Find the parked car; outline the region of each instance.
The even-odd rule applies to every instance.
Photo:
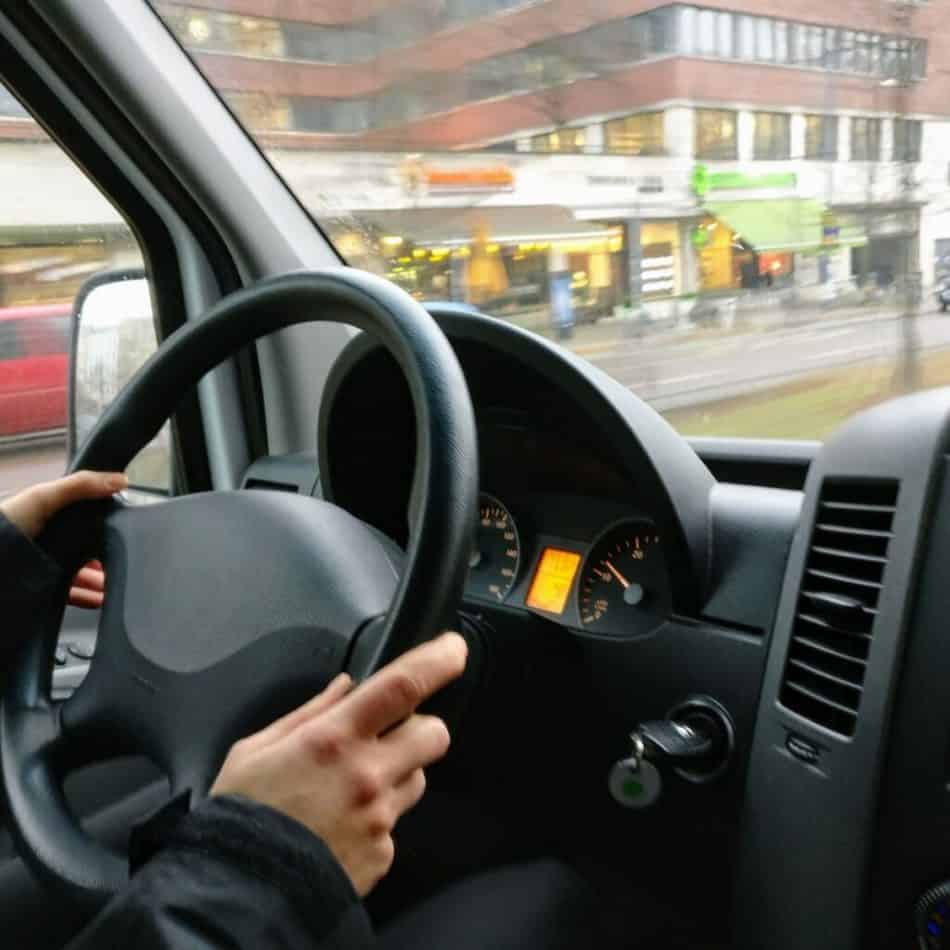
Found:
[[[66,409],[70,302],[40,305],[0,308],[0,438],[11,438],[65,429]]]

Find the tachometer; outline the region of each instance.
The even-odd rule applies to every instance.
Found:
[[[624,521],[609,527],[595,542],[586,558],[578,587],[578,608],[582,627],[593,632],[621,636],[643,634],[652,629],[670,613],[671,601],[668,575],[659,535],[654,526],[645,521]]]
[[[495,497],[481,492],[479,499],[479,511],[475,545],[470,557],[467,593],[490,600],[503,601],[514,585],[520,564],[520,540],[515,522],[507,508]]]

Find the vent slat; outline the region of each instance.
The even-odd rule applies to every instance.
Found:
[[[831,501],[822,501],[819,506],[824,509],[848,511],[867,511],[888,513],[893,513],[896,509],[894,505],[878,505]]]
[[[803,573],[798,609],[794,620],[779,700],[787,709],[845,737],[855,733],[880,594],[883,587],[900,484],[895,480],[825,480],[818,502],[818,512]]]
[[[863,679],[863,671],[856,671],[859,679],[857,683],[850,679],[834,675],[821,668],[813,663],[809,663],[795,658],[789,658],[789,665],[842,688],[851,689],[860,694],[862,688],[861,683]]]
[[[844,525],[825,522],[820,522],[816,524],[816,530],[840,534],[888,540],[893,536],[890,531],[871,529],[852,527]]]
[[[871,618],[877,614],[877,608],[869,605],[865,602],[863,609],[865,614],[871,615]],[[801,591],[803,597],[809,596],[813,596],[818,593],[820,593],[819,591],[807,588],[803,588],[802,593]]]
[[[819,628],[823,631],[845,638],[859,640],[870,641],[871,617],[867,616],[867,622],[861,629],[849,629],[839,626],[824,618],[812,613],[800,610],[796,618],[805,623]]]
[[[812,567],[807,567],[806,572],[812,576],[826,579],[842,583],[859,585],[861,587],[879,591],[882,585],[878,582],[870,581],[866,581],[836,572],[828,571]]]
[[[866,668],[866,660],[860,657],[849,654],[842,649],[837,649],[825,643],[810,637],[797,636],[793,638],[793,646],[802,646],[810,650],[821,653],[840,661],[849,663],[862,668]]]
[[[827,556],[845,558],[850,560],[865,561],[883,565],[887,563],[887,558],[882,556],[867,555],[858,553],[851,551],[819,545],[813,545],[811,550]]]
[[[786,681],[785,688],[801,694],[809,698],[814,702],[819,703],[855,719],[857,715],[857,710],[849,706],[838,703],[815,691],[799,684],[793,681]]]

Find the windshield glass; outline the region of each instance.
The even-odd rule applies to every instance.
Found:
[[[950,236],[948,63],[939,62],[942,46],[926,41],[940,27],[940,5],[905,2],[829,5],[758,0],[735,9],[654,3],[579,4],[574,0],[199,0],[186,4],[157,1],[152,4],[350,264],[382,273],[421,300],[455,300],[554,339],[616,376],[687,434],[820,439],[852,412],[902,392],[950,381]]]

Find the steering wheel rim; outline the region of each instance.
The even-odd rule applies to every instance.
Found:
[[[173,413],[184,392],[227,357],[266,334],[303,322],[340,322],[374,333],[396,358],[410,386],[418,431],[416,467],[420,499],[403,568],[384,618],[363,625],[349,644],[350,671],[359,678],[384,664],[414,643],[437,635],[451,619],[464,587],[477,503],[477,448],[474,415],[465,380],[452,348],[431,316],[408,295],[387,281],[361,271],[340,268],[271,278],[223,299],[200,319],[186,324],[164,341],[107,409],[71,464],[70,469],[123,470]],[[39,633],[28,642],[9,675],[0,712],[0,764],[18,850],[36,872],[77,903],[94,910],[127,881],[127,863],[89,838],[69,811],[62,790],[62,773],[78,760],[70,746],[85,735],[80,727],[69,732],[70,707],[93,678],[96,660],[84,685],[62,708],[50,702],[50,671],[68,588],[66,581],[36,621]],[[115,501],[77,509],[54,521],[42,540],[63,564],[67,578],[102,542],[102,525],[119,531],[134,510]],[[347,524],[338,508],[333,531],[367,546],[366,526]],[[203,497],[220,506],[228,494],[212,492]],[[368,627],[374,628],[370,646],[353,651],[353,643],[366,644]],[[170,512],[183,498],[157,507]],[[111,573],[104,619],[113,586]],[[260,509],[265,492],[253,500]]]

